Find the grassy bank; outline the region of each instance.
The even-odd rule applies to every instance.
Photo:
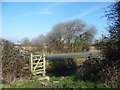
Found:
[[[7,86],[4,87],[7,88],[109,88],[108,86],[94,80],[91,80],[90,77],[86,76],[88,77],[84,76],[80,77],[74,76],[69,76],[65,77],[61,76],[62,77],[50,77],[50,80],[49,81],[45,80],[40,81],[38,80],[34,81],[30,81],[20,84],[15,84],[15,83],[11,85]],[[40,83],[44,82],[48,84],[46,86]]]

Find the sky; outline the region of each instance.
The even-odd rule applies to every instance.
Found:
[[[28,37],[30,40],[42,34],[46,35],[49,31],[51,31],[53,26],[58,23],[63,22],[65,22],[76,19],[80,19],[81,20],[89,25],[92,25],[96,27],[97,29],[96,39],[100,39],[103,32],[106,36],[107,32],[105,28],[107,27],[107,22],[105,16],[104,17],[105,9],[106,7],[112,4],[112,2],[3,2],[2,5],[2,37],[13,42],[17,42],[22,40],[24,37]]]

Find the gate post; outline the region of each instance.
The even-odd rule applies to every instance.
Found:
[[[43,52],[43,65],[44,63],[43,67],[44,71],[43,72],[43,76],[45,76],[46,72],[45,64],[46,66],[45,61],[45,54]]]
[[[32,56],[32,52],[30,56],[31,57],[30,60],[30,67],[32,73],[33,70],[33,63]]]

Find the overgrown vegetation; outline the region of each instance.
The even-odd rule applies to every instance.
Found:
[[[104,55],[105,53],[106,61],[105,60],[107,67],[104,66],[105,68],[104,72],[101,72],[101,75],[106,76],[103,81],[109,85],[113,86],[120,87],[120,78],[119,80],[120,74],[120,66],[119,68],[120,62],[120,1],[117,2],[110,6],[106,9],[106,14],[105,12],[109,25],[108,23],[108,27],[107,29],[109,33],[109,35],[105,40],[103,44],[103,46],[102,48]],[[106,75],[105,73],[107,70],[108,74]]]
[[[120,72],[120,66],[119,68],[120,63],[119,61],[117,62],[112,62],[108,61],[105,57],[105,59],[95,58],[88,58],[88,60],[84,61],[80,68],[80,72],[78,73],[84,72],[84,75],[88,75],[92,78],[97,79],[97,80],[106,84],[112,87],[120,87],[120,78],[119,80]]]
[[[4,84],[8,83],[12,83],[13,82],[18,81],[22,78],[26,78],[30,76],[30,72],[29,69],[27,69],[23,68],[28,66],[28,64],[26,64],[26,62],[25,53],[20,52],[19,50],[15,48],[13,43],[6,40],[1,41],[3,42],[2,58],[2,70],[3,82]]]
[[[108,21],[108,25],[107,29],[109,33],[109,35],[105,37],[103,37],[101,41],[96,41],[96,45],[98,49],[102,49],[101,50],[104,54],[105,55],[105,59],[103,59],[103,60],[99,62],[100,61],[95,62],[97,64],[91,64],[94,63],[94,61],[92,61],[92,59],[88,61],[90,63],[86,63],[85,67],[86,66],[89,65],[90,67],[92,66],[95,68],[91,70],[95,71],[90,73],[94,74],[92,75],[95,77],[99,80],[106,84],[111,86],[114,87],[119,87],[120,89],[120,77],[119,79],[120,75],[120,1],[118,1],[111,5],[107,8],[106,7],[106,11],[105,14]]]
[[[106,11],[106,16],[109,23],[108,25],[109,25],[107,29],[109,32],[109,36],[110,37],[106,38],[106,41],[103,47],[103,51],[105,54],[106,58],[112,61],[118,60],[116,61],[120,60],[120,1],[116,3],[115,3],[107,8]]]

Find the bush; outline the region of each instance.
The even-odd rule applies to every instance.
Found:
[[[29,70],[25,70],[24,67],[28,66],[28,63],[27,65],[25,61],[24,54],[23,56],[20,52],[18,48],[17,50],[14,46],[14,44],[6,40],[3,40],[3,44],[2,57],[2,66],[3,64],[2,69],[3,79],[3,83],[9,83],[13,82],[22,77],[26,77],[30,76],[30,72]]]
[[[81,72],[85,72],[84,74],[92,77],[91,78],[91,79],[95,79],[108,85],[112,87],[119,87],[120,89],[120,78],[119,80],[120,74],[120,65],[119,67],[120,63],[120,60],[112,61],[111,62],[106,59],[103,59],[103,60],[99,58],[95,57],[97,58],[90,58],[92,57],[88,58],[84,63],[83,61],[83,65],[81,67]]]

